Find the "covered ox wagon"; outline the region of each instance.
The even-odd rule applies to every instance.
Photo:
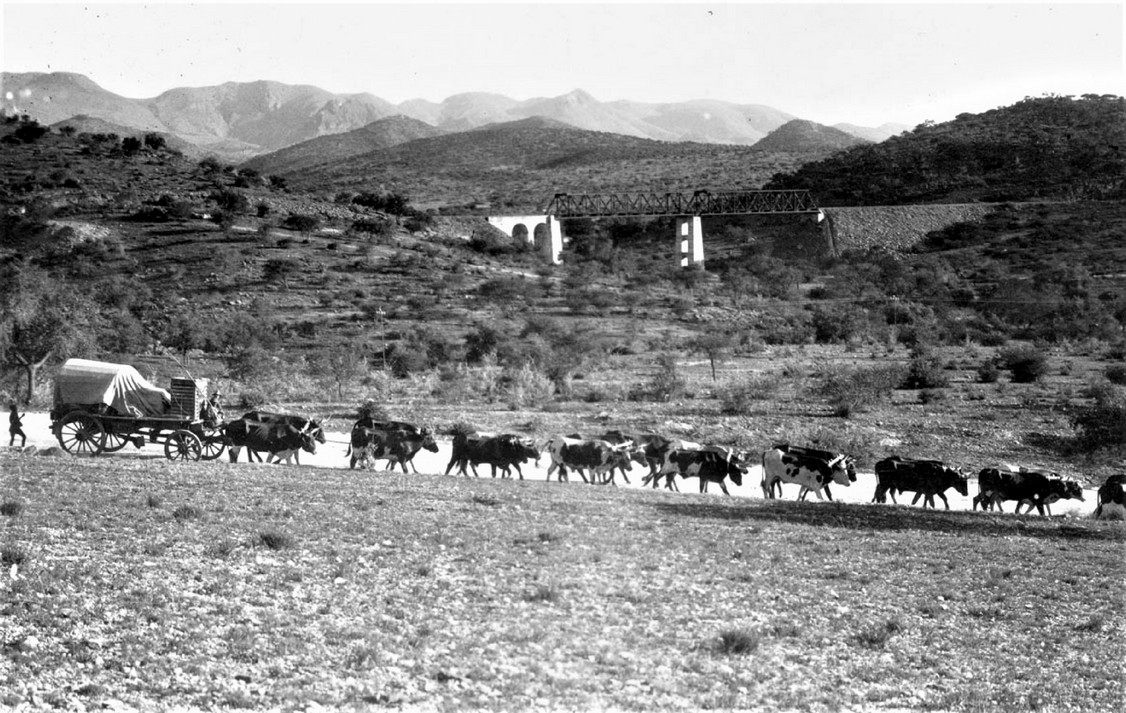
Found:
[[[119,451],[130,443],[141,446],[147,441],[151,443],[163,442],[165,456],[172,460],[216,459],[226,448],[220,427],[221,414],[216,404],[207,398],[207,379],[173,378],[170,391],[154,386],[132,366],[79,359],[69,359],[61,367],[55,381],[54,404],[50,414],[53,433],[64,450],[75,455],[95,455]]]

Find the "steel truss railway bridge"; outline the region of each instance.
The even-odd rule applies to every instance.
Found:
[[[664,193],[556,194],[548,204],[543,214],[514,216],[490,216],[488,222],[518,240],[527,241],[553,263],[559,263],[563,242],[560,220],[571,218],[595,218],[669,216],[676,218],[676,239],[679,243],[678,262],[683,267],[702,265],[704,260],[702,216],[717,215],[760,215],[775,214],[812,215],[819,222],[825,217],[807,190],[709,191],[698,190],[692,193]]]

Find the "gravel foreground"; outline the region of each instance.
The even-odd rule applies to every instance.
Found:
[[[223,463],[174,464],[157,458],[71,459],[0,453],[4,575],[0,580],[0,705],[11,710],[314,710],[837,710],[1112,711],[1123,709],[1125,531],[1123,523],[839,503],[806,503],[544,483]]]

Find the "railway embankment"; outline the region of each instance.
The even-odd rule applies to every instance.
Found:
[[[955,223],[978,220],[994,210],[997,204],[985,203],[962,204],[838,207],[823,208],[827,218],[834,251],[838,254],[850,250],[867,250],[873,248],[883,248],[895,251],[907,250],[917,244],[930,232],[944,228]]]

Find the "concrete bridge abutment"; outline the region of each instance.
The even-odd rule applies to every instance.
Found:
[[[535,251],[553,264],[560,264],[563,245],[563,236],[560,222],[554,215],[533,215],[529,216],[495,216],[486,218],[489,223],[520,243],[534,246]]]

